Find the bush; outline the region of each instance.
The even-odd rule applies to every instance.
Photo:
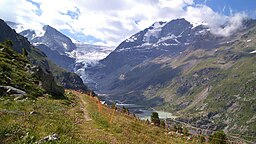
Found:
[[[165,122],[166,121],[162,120],[160,122],[160,127],[165,128]]]
[[[218,131],[216,132],[212,135],[210,137],[210,143],[213,144],[227,144],[227,137],[225,133],[223,132],[225,131]]]
[[[160,120],[157,112],[152,112],[151,117],[151,122],[158,126],[160,125]]]

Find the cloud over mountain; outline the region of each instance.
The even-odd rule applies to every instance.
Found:
[[[235,14],[229,17],[219,13],[214,12],[211,8],[205,5],[195,3],[194,0],[113,0],[109,1],[101,0],[71,0],[73,1],[65,0],[1,0],[0,5],[6,9],[0,9],[0,17],[6,20],[21,23],[33,28],[41,27],[41,25],[47,24],[54,27],[75,39],[88,42],[89,43],[111,45],[116,45],[134,33],[149,26],[156,21],[169,21],[172,19],[183,17],[194,24],[207,23],[213,30],[217,34],[222,34],[218,31],[224,32],[223,36],[227,35],[233,31],[236,28],[240,26],[240,21],[244,16],[244,14]],[[228,21],[228,26],[221,30],[220,26]],[[77,35],[80,37],[73,37]]]

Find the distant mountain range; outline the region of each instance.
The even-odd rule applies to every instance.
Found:
[[[69,71],[76,72],[80,75],[85,75],[84,70],[80,68],[91,65],[95,63],[99,60],[105,58],[114,48],[103,46],[86,44],[79,42],[74,42],[67,36],[63,34],[54,28],[48,25],[43,26],[43,27],[38,29],[28,28],[24,25],[13,22],[7,21],[6,23],[11,27],[20,32],[18,33],[27,38],[32,44],[44,52],[50,60],[59,66]]]
[[[194,26],[184,19],[177,19],[169,22],[156,22],[151,26],[135,34],[121,43],[118,47],[105,58],[99,62],[97,66],[86,69],[88,76],[91,80],[87,83],[90,88],[92,88],[99,93],[107,95],[104,99],[116,100],[127,103],[134,103],[163,110],[169,111],[179,116],[180,121],[188,122],[195,126],[207,129],[208,128],[213,130],[222,129],[230,133],[248,136],[256,136],[255,132],[256,128],[254,124],[256,121],[256,76],[255,78],[256,67],[255,63],[256,57],[254,53],[256,49],[256,20],[244,20],[242,26],[227,37],[219,36],[212,34],[211,29],[206,25],[202,25]]]

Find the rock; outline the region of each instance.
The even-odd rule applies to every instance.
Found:
[[[55,133],[53,135],[49,135],[45,137],[36,143],[41,144],[42,143],[55,141],[59,140],[59,135]]]
[[[47,136],[48,137],[44,137],[44,140],[47,141],[55,141],[59,139],[58,133],[57,135],[55,132],[55,134]]]
[[[14,98],[15,101],[19,100],[23,100],[24,98],[24,96],[18,96]]]
[[[27,93],[25,91],[15,88],[11,86],[1,86],[0,84],[0,95],[6,96],[4,95],[9,95],[17,97],[23,97],[27,95]]]
[[[35,111],[33,111],[29,112],[30,115],[34,115],[39,114],[39,113]]]

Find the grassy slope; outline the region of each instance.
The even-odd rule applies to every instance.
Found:
[[[99,107],[95,99],[84,94],[72,91],[67,91],[66,94],[67,100],[57,100],[43,97],[33,100],[14,101],[7,98],[0,98],[0,143],[28,143],[37,141],[48,135],[55,133],[60,134],[60,140],[56,143],[119,143],[162,143],[197,143],[196,139],[188,141],[181,137],[167,136],[164,132],[165,130],[157,127],[148,125],[144,122],[138,120],[130,116],[117,112],[113,113],[113,110],[105,107]],[[36,114],[30,114],[28,113],[35,110]],[[98,108],[101,108],[100,112]]]
[[[37,77],[28,71],[28,67],[31,67],[32,65],[26,57],[13,51],[13,49],[7,45],[3,44],[0,43],[0,85],[9,85],[23,90],[27,92],[30,96],[34,96],[41,95],[43,91],[39,86],[35,84],[35,83],[39,81]]]

